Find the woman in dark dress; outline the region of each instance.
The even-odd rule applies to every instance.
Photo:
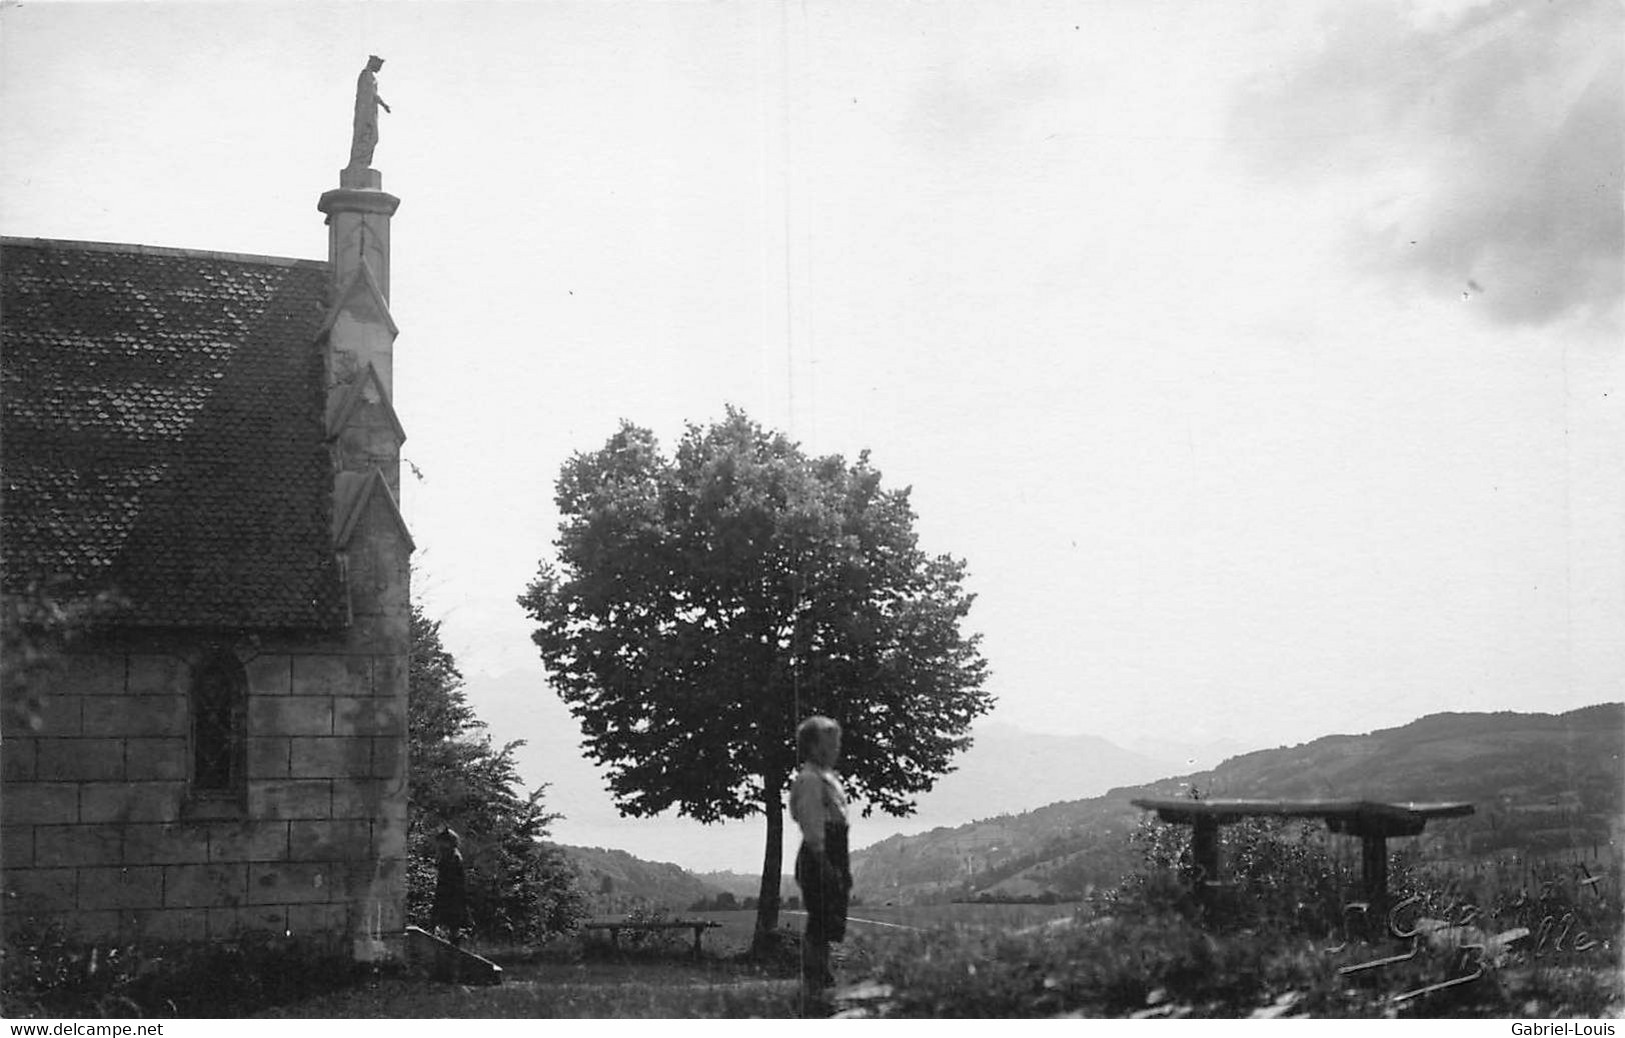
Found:
[[[459,847],[460,836],[448,826],[437,835],[436,880],[431,925],[438,931],[444,931],[446,938],[454,945],[459,943],[468,925],[465,867]]]

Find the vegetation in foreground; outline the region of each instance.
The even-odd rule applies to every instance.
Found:
[[[246,1016],[271,1006],[298,1001],[322,993],[346,990],[368,978],[370,971],[343,953],[302,942],[262,936],[212,945],[146,946],[127,944],[88,946],[67,940],[57,930],[20,928],[8,935],[0,960],[0,1016],[13,1019],[53,1017],[102,1018],[226,1018]]]
[[[1390,911],[1377,918],[1347,896],[1355,880],[1312,825],[1260,820],[1233,827],[1226,837],[1227,884],[1198,904],[1193,896],[1185,838],[1175,827],[1146,821],[1135,836],[1145,865],[1066,924],[1003,933],[952,926],[896,936],[873,948],[876,1015],[931,1017],[1133,1016],[1138,1017],[1476,1017],[1613,1015],[1625,1004],[1621,981],[1619,873],[1597,874],[1558,861],[1516,872],[1525,881],[1513,887],[1495,869],[1475,875],[1395,858]]]
[[[1617,966],[1600,959],[1580,964],[1581,956],[1553,956],[1552,964],[1490,969],[1481,974],[1462,949],[1426,949],[1417,957],[1353,975],[1342,970],[1392,957],[1395,949],[1367,942],[1331,946],[1273,941],[1251,934],[1216,935],[1178,915],[1143,918],[1102,918],[1040,935],[942,929],[892,940],[877,958],[884,994],[874,1007],[875,1014],[894,1017],[1225,1017],[1302,1016],[1344,1018],[1410,1016],[1430,1017],[1597,1016],[1616,1013],[1620,1000]]]
[[[936,906],[862,911],[879,925],[855,924],[840,972],[853,989],[846,1011],[884,1017],[1473,1017],[1592,1017],[1616,1015],[1625,1004],[1620,980],[1618,871],[1585,879],[1559,862],[1537,867],[1538,885],[1508,885],[1503,874],[1447,872],[1400,858],[1394,862],[1396,910],[1378,926],[1344,906],[1337,867],[1306,828],[1265,822],[1241,828],[1225,846],[1237,885],[1200,909],[1189,895],[1177,833],[1150,822],[1136,836],[1147,865],[1113,891],[1084,906]],[[556,937],[541,948],[478,947],[505,965],[505,983],[496,989],[430,984],[386,973],[336,975],[317,968],[300,971],[263,959],[167,979],[167,990],[239,990],[230,1006],[155,1005],[145,998],[158,988],[80,986],[81,1002],[38,1007],[78,1015],[250,1015],[309,1018],[513,1017],[728,1018],[798,1016],[794,933],[785,932],[775,960],[750,956],[751,914],[716,913],[725,926],[706,935],[707,958],[693,962],[688,935],[655,935],[611,949],[601,940]],[[1521,926],[1528,934],[1497,947],[1493,938]]]

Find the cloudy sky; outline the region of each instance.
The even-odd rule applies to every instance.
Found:
[[[404,507],[418,542],[418,587],[499,738],[531,738],[525,778],[570,791],[558,836],[704,865],[759,862],[678,825],[616,823],[577,759],[568,715],[548,692],[515,600],[556,535],[551,483],[570,452],[597,448],[626,417],[674,442],[685,420],[712,421],[732,402],[823,454],[870,450],[891,485],[911,485],[924,547],[967,558],[1000,721],[1035,730],[1270,745],[1394,725],[1435,710],[1561,710],[1622,697],[1625,668],[1625,428],[1622,393],[1622,20],[1612,0],[1540,3],[863,2],[324,3],[57,3],[0,9],[0,229],[9,234],[321,258],[326,234],[314,204],[347,159],[354,78],[370,52],[386,57],[379,90],[389,103],[374,164],[403,203],[393,225],[398,410],[409,433]]]

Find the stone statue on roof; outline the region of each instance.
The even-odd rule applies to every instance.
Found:
[[[355,103],[354,124],[351,153],[349,164],[350,168],[361,169],[370,167],[379,133],[377,108],[381,108],[388,113],[391,108],[377,92],[376,74],[384,63],[384,59],[373,54],[358,77]]]

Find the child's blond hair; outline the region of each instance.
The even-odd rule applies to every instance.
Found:
[[[796,740],[799,759],[806,760],[810,758],[814,747],[832,733],[838,734],[841,730],[840,725],[830,717],[815,715],[807,718],[801,722],[796,731]]]

